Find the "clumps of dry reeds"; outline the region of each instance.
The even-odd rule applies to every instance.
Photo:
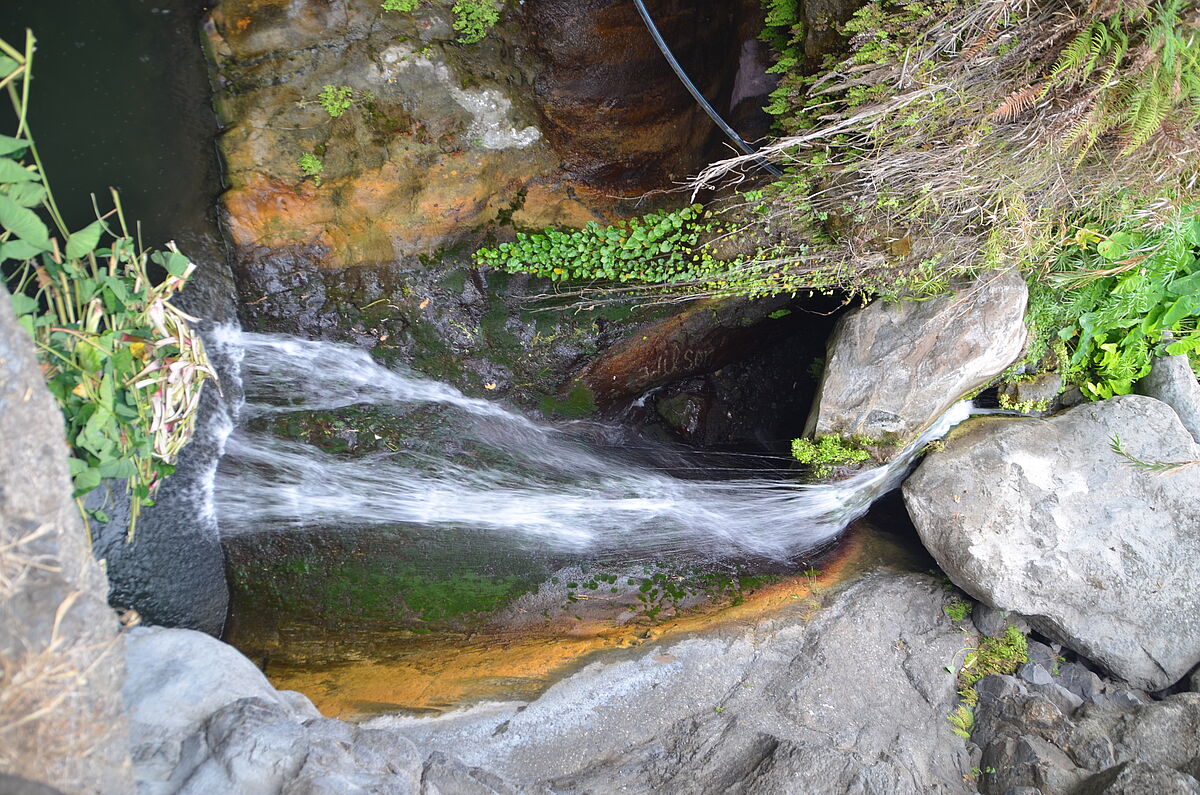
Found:
[[[806,196],[771,198],[766,211],[746,217],[747,228],[775,228],[779,237],[808,240],[802,256],[785,256],[741,267],[769,266],[786,276],[773,279],[779,284],[860,287],[893,280],[904,290],[921,281],[921,271],[932,271],[930,285],[979,267],[1036,267],[1062,239],[1069,221],[1080,214],[1102,215],[1117,196],[1138,201],[1195,192],[1200,160],[1200,50],[1195,3],[1171,0],[1152,6],[1140,0],[1087,5],[1053,1],[981,0],[936,17],[894,57],[866,64],[852,52],[811,82],[807,127],[764,146],[757,154],[731,158],[708,166],[691,181],[692,195],[753,177],[758,158],[765,157],[811,183]],[[910,241],[899,253],[894,241]]]
[[[110,668],[122,640],[114,633],[93,632],[82,644],[77,633],[66,628],[74,621],[68,614],[87,597],[65,577],[59,559],[39,550],[59,530],[54,523],[44,523],[16,538],[0,544],[0,615],[4,629],[0,633],[0,770],[35,781],[45,781],[71,790],[81,782],[95,780],[95,785],[78,791],[107,791],[111,783],[101,778],[112,769],[104,764],[93,764],[97,756],[124,755],[124,748],[103,747],[114,745],[113,724],[99,724],[95,704],[121,698],[110,690],[121,686],[105,669]],[[52,616],[30,614],[47,592],[62,595]]]

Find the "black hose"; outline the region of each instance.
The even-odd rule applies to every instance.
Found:
[[[711,105],[686,74],[661,35],[642,0],[634,0],[637,9],[653,39],[673,70],[691,94],[713,121],[744,154],[751,155],[757,154],[757,150],[730,127]],[[763,158],[758,158],[758,165],[775,176],[784,176],[779,169]]]

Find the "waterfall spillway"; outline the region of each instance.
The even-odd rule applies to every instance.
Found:
[[[630,553],[641,556],[683,553],[714,557],[751,555],[787,559],[830,541],[884,493],[896,487],[922,447],[968,415],[969,403],[958,404],[890,463],[834,484],[806,485],[762,474],[734,479],[700,480],[678,476],[683,454],[674,448],[638,442],[637,452],[622,448],[613,429],[593,423],[547,424],[533,421],[494,402],[466,396],[454,388],[404,370],[386,368],[355,346],[224,329],[215,338],[241,357],[245,397],[240,426],[229,439],[215,495],[223,534],[238,534],[291,526],[348,527],[406,525],[494,534],[517,546],[570,554]],[[358,457],[329,454],[312,445],[246,427],[279,415],[353,406],[373,406],[398,413],[437,409],[463,446],[462,455],[434,455],[419,445]]]

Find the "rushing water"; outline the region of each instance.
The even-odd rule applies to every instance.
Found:
[[[285,413],[365,405],[403,408],[433,404],[454,413],[457,431],[464,439],[493,451],[494,456],[463,460],[404,450],[358,458],[330,455],[311,445],[241,428],[229,440],[215,491],[223,534],[240,534],[283,525],[353,527],[399,524],[467,530],[493,535],[520,547],[570,554],[632,553],[638,555],[758,556],[784,560],[830,541],[882,494],[898,486],[921,447],[967,417],[971,404],[959,403],[890,463],[834,484],[803,485],[785,477],[763,475],[721,480],[696,480],[677,476],[682,454],[676,448],[639,441],[636,451],[621,447],[617,430],[592,423],[543,424],[409,371],[385,368],[356,346],[244,332],[226,326],[216,336],[222,346],[241,356],[245,395],[242,420]]]

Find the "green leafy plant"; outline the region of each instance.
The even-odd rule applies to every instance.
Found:
[[[452,7],[453,20],[452,25],[459,35],[457,40],[465,45],[481,41],[498,22],[500,17],[500,0],[457,0]],[[418,7],[420,0],[383,0],[381,10],[392,12],[413,12]]]
[[[354,91],[351,87],[325,84],[317,97],[317,101],[330,117],[337,118],[344,114],[353,104]]]
[[[1081,387],[1087,397],[1098,399],[1131,392],[1134,384],[1148,373],[1156,353],[1183,354],[1200,351],[1200,331],[1196,330],[1200,313],[1200,210],[1193,206],[1167,208],[1135,216],[1105,233],[1082,226],[1057,261],[1054,281],[1060,286],[1061,340],[1073,346],[1069,365],[1082,369]]]
[[[497,0],[456,0],[452,8],[454,16],[453,27],[460,34],[458,41],[465,44],[475,43],[483,39],[489,30],[497,24],[500,14],[500,8]]]
[[[195,266],[170,243],[163,253],[142,250],[126,226],[117,194],[112,192],[114,209],[83,228],[70,232],[60,213],[45,178],[41,159],[26,120],[34,41],[30,33],[23,54],[0,40],[0,85],[8,88],[18,122],[14,136],[0,136],[0,262],[18,319],[35,341],[49,389],[63,410],[75,498],[81,498],[107,478],[126,479],[131,500],[130,538],[141,508],[150,504],[162,480],[173,472],[177,455],[192,435],[203,381],[214,376],[200,339],[187,323],[194,320],[172,305],[170,299],[185,284]],[[167,273],[157,285],[151,275],[151,262]]]
[[[1013,674],[1020,665],[1028,661],[1028,639],[1017,627],[1009,625],[1003,634],[997,637],[982,637],[977,647],[968,651],[958,672],[958,682],[961,696],[963,691],[973,688],[976,682],[988,675],[999,674]]]
[[[973,710],[964,704],[959,704],[954,711],[947,717],[952,726],[955,734],[964,739],[970,739],[971,733],[974,727],[974,717]]]
[[[1001,393],[998,398],[1000,408],[1025,414],[1047,411],[1049,406],[1049,400],[1017,400],[1006,393]]]
[[[869,460],[870,456],[863,446],[870,440],[844,437],[836,434],[820,435],[815,440],[805,439],[794,439],[792,445],[792,455],[798,461],[810,466],[817,477],[824,477],[832,473],[833,467],[849,465]]]
[[[312,178],[315,185],[319,187],[322,183],[322,174],[324,167],[323,163],[314,153],[304,153],[297,159],[297,164],[303,174]]]
[[[953,621],[964,621],[971,612],[971,604],[963,600],[955,600],[943,607],[944,614]]]
[[[549,228],[540,233],[518,233],[515,241],[477,250],[474,258],[477,264],[511,272],[523,272],[557,281],[588,279],[603,279],[622,282],[639,281],[659,284],[696,281],[721,268],[709,254],[698,250],[699,240],[712,227],[701,205],[694,205],[674,211],[659,211],[604,227],[592,221],[580,230],[561,231]]]

